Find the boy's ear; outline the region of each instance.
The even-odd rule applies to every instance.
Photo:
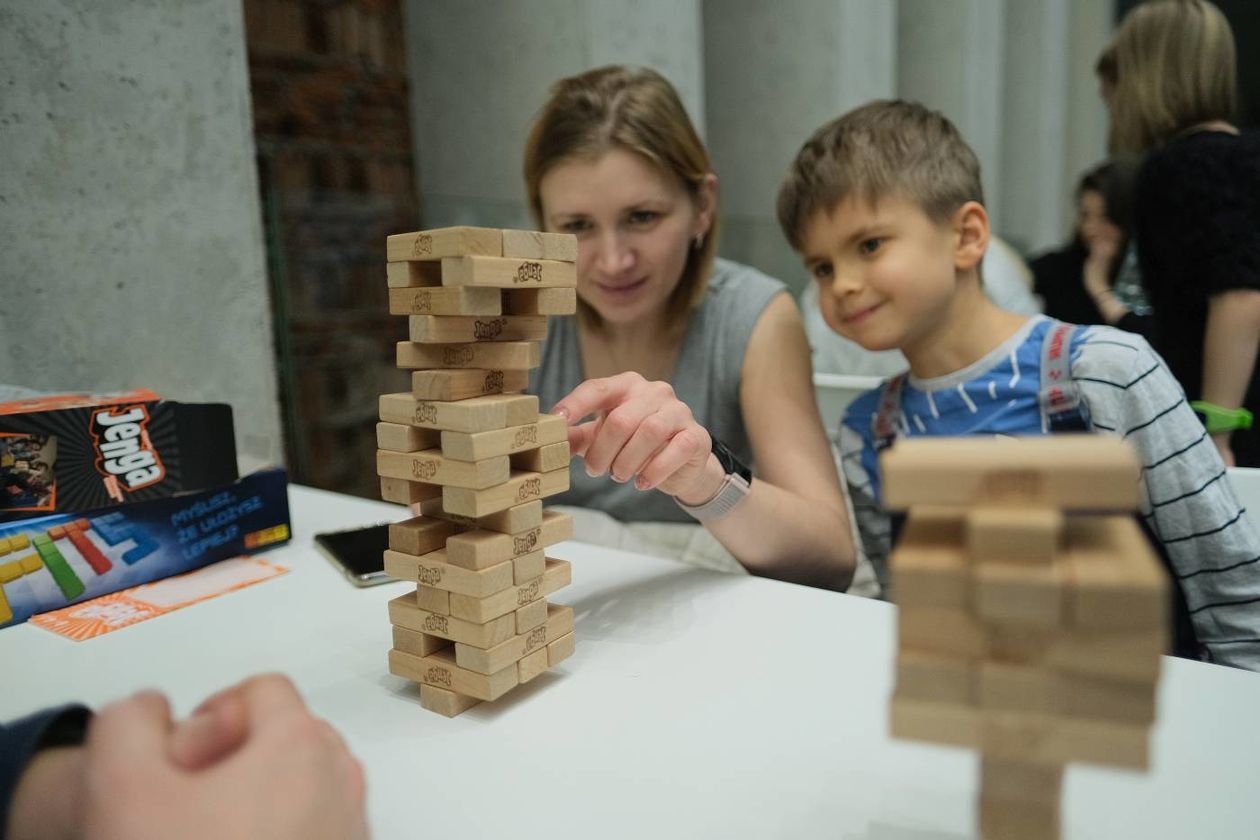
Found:
[[[987,249],[990,235],[989,221],[983,205],[975,201],[968,201],[955,212],[953,222],[956,239],[955,262],[956,269],[961,271],[970,270],[978,267]]]

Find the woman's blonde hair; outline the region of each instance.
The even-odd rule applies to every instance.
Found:
[[[1162,144],[1190,126],[1216,120],[1233,121],[1237,105],[1234,37],[1228,22],[1218,8],[1206,0],[1151,0],[1131,10],[1098,60],[1095,70],[1102,81],[1111,86],[1111,144],[1113,152],[1143,152]]]
[[[575,158],[594,159],[615,148],[636,153],[667,176],[676,179],[697,202],[706,177],[711,173],[710,159],[673,86],[661,75],[649,69],[606,66],[555,82],[548,100],[531,128],[525,149],[524,174],[529,204],[536,223],[543,227],[540,182],[553,165]],[[691,248],[679,282],[670,301],[670,319],[678,323],[702,302],[716,251],[718,221],[715,211],[707,234],[699,246]],[[593,323],[600,323],[593,309],[579,300],[579,312]]]

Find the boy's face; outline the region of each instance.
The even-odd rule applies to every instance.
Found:
[[[832,330],[872,351],[912,347],[940,327],[947,314],[956,290],[958,235],[953,224],[934,222],[915,202],[896,196],[884,196],[874,205],[850,195],[828,212],[816,213],[804,230],[802,257],[819,290],[820,310]]]

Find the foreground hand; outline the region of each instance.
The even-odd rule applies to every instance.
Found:
[[[200,714],[218,720],[199,732],[173,722],[166,699],[150,691],[109,706],[92,722],[85,748],[85,837],[112,840],[177,837],[195,840],[202,838],[356,838],[367,837],[363,770],[330,725],[311,716],[289,680],[275,675],[254,678],[204,703]],[[203,768],[190,773],[175,759]],[[239,713],[243,726],[232,722]]]
[[[634,371],[610,377],[585,381],[555,405],[551,412],[565,417],[570,426],[569,441],[572,454],[583,457],[588,475],[608,474],[621,484],[633,480],[640,491],[655,488],[681,499],[686,504],[700,504],[715,495],[723,479],[721,468],[711,454],[712,444],[709,432],[696,421],[690,409],[678,399],[669,383],[648,381]],[[578,422],[594,414],[594,420]]]

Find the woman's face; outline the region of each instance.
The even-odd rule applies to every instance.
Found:
[[[1077,229],[1082,241],[1089,250],[1093,250],[1099,245],[1118,245],[1123,237],[1122,230],[1107,217],[1105,198],[1101,193],[1095,190],[1085,190],[1079,195]]]
[[[710,176],[696,199],[679,183],[636,154],[614,148],[593,159],[573,158],[554,165],[539,182],[544,225],[547,230],[575,234],[578,241],[578,295],[608,323],[629,324],[660,316],[679,282],[695,238],[708,232],[711,223],[716,177]]]

